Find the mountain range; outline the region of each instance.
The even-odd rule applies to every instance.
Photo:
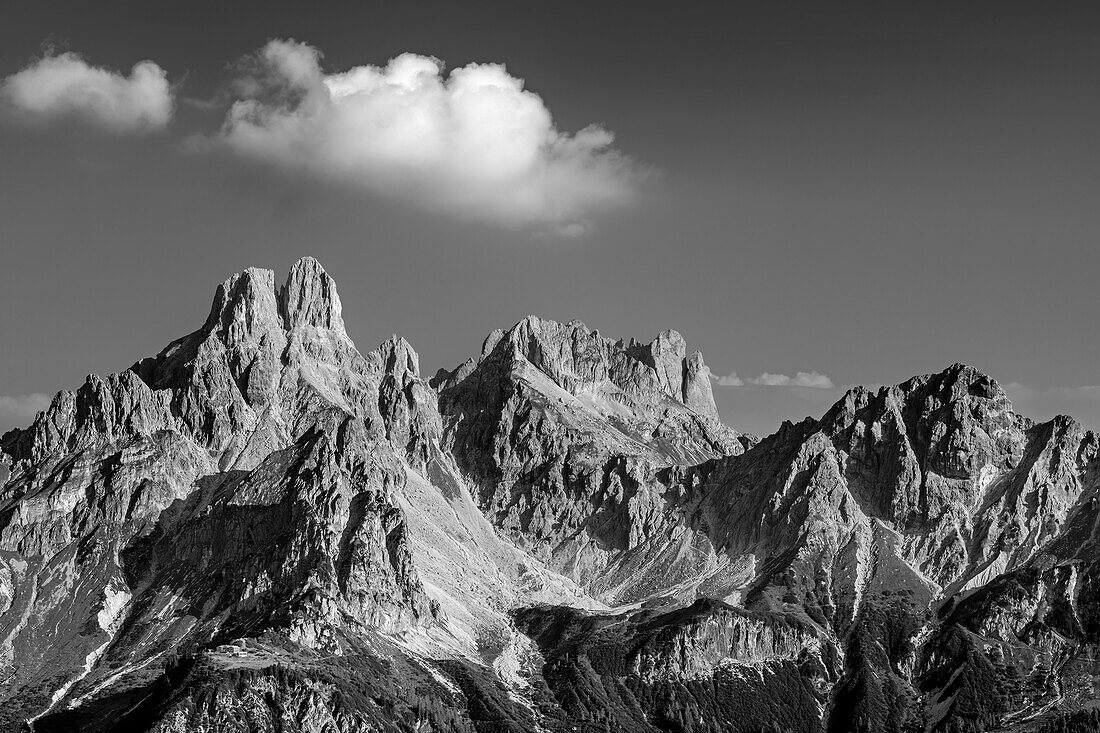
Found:
[[[489,335],[474,356],[452,370],[423,375],[413,346],[396,335],[364,354],[347,337],[335,283],[315,259],[303,258],[280,285],[271,271],[251,268],[222,282],[203,326],[123,371],[59,393],[31,425],[0,438],[0,731],[339,733],[449,731],[497,733],[593,731],[758,732],[1078,731],[1100,729],[1100,440],[1068,416],[1039,424],[1016,413],[997,380],[961,363],[881,389],[852,388],[820,418],[785,424],[762,439],[720,422],[707,366],[674,330],[645,343],[609,338],[583,325],[530,317]]]

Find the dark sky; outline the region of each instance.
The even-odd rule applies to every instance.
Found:
[[[81,3],[11,3],[0,21],[0,76],[14,73],[41,55],[44,41],[78,52],[90,63],[124,71],[146,58],[166,69],[181,101],[167,131],[143,136],[113,136],[76,124],[0,123],[0,394],[11,398],[76,386],[87,372],[116,372],[201,324],[217,282],[253,264],[284,272],[299,255],[314,254],[338,280],[349,333],[363,351],[395,332],[412,341],[427,373],[476,353],[486,333],[533,313],[561,320],[577,318],[611,336],[648,339],[664,328],[678,328],[717,374],[821,372],[837,388],[715,387],[724,420],[740,428],[767,434],[783,419],[822,414],[844,385],[892,383],[963,360],[1007,383],[1021,410],[1043,419],[1062,411],[1100,428],[1100,381],[1096,294],[1100,259],[1100,25],[1097,13],[1059,3],[845,4],[802,3]],[[214,99],[232,62],[274,38],[296,38],[323,51],[326,72],[384,62],[406,50],[438,57],[453,69],[472,61],[503,63],[544,99],[560,130],[575,131],[595,121],[615,132],[618,149],[657,171],[633,205],[594,217],[594,230],[576,239],[453,218],[220,154],[185,151],[189,136],[217,131],[225,112],[184,101]],[[23,422],[9,402],[0,402],[0,429]]]

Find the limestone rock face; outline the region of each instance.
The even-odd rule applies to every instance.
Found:
[[[675,397],[680,392],[683,384],[684,361],[686,353],[686,344],[682,336],[676,331],[668,330],[659,334],[647,348],[648,352],[646,361],[653,366],[657,374],[659,382],[664,392]]]
[[[164,666],[163,655],[173,648],[212,644],[232,633],[251,634],[274,628],[305,648],[341,649],[341,631],[403,633],[436,625],[439,606],[427,597],[411,558],[411,543],[398,495],[407,480],[406,458],[440,435],[434,393],[418,378],[417,357],[408,344],[387,344],[365,359],[346,337],[334,283],[314,259],[298,261],[280,289],[270,271],[251,269],[227,279],[218,289],[204,327],[122,374],[90,378],[77,392],[61,392],[27,430],[10,432],[1,443],[13,469],[1,495],[0,550],[4,564],[3,694],[10,721],[52,712],[64,694],[72,702],[132,684]]]
[[[779,616],[752,613],[710,601],[701,601],[665,614],[643,611],[611,616],[577,614],[560,609],[533,608],[517,615],[517,624],[535,640],[546,660],[547,682],[573,721],[584,723],[610,716],[624,730],[659,730],[679,727],[695,730],[820,730],[830,684],[836,678],[836,651],[812,628]]]
[[[7,446],[9,460],[36,463],[61,454],[92,449],[104,443],[151,435],[159,431],[173,429],[177,424],[164,394],[155,393],[131,371],[106,377],[106,379],[91,374],[76,392],[64,391],[57,394],[46,411],[40,414],[29,429],[9,436]]]
[[[714,400],[709,370],[703,360],[702,355],[698,352],[693,352],[684,362],[682,389],[683,402],[688,407],[698,413],[718,420],[718,413]]]
[[[510,731],[876,731],[1089,730],[1100,725],[1094,702],[1100,626],[1100,440],[1067,416],[1039,424],[1017,414],[996,380],[964,364],[876,390],[852,388],[821,418],[786,424],[760,441],[718,421],[707,365],[676,331],[664,331],[648,343],[609,339],[577,322],[563,324],[534,317],[489,334],[475,357],[426,381],[414,347],[396,335],[362,354],[348,338],[334,281],[314,259],[305,257],[280,285],[271,271],[251,268],[222,282],[203,326],[128,369],[59,393],[30,426],[0,438],[0,730],[65,731]]]
[[[383,374],[379,389],[378,409],[386,428],[386,436],[396,450],[403,454],[416,466],[423,467],[427,462],[433,446],[437,445],[442,433],[442,424],[438,409],[437,394],[420,378],[419,357],[408,342],[401,338],[394,336],[367,355],[368,361]]]
[[[333,280],[315,259],[307,256],[294,264],[282,289],[278,294],[279,311],[288,330],[303,327],[312,327],[331,330],[345,336],[340,300]]]
[[[750,609],[781,613],[825,629],[847,642],[845,670],[834,688],[829,730],[904,730],[915,725],[947,730],[954,725],[993,725],[1026,712],[1010,704],[979,716],[947,703],[956,693],[950,674],[921,672],[942,632],[937,614],[1012,569],[1079,561],[1079,550],[1067,541],[1087,496],[1099,490],[1096,437],[1065,417],[1038,426],[1014,413],[998,383],[970,367],[955,364],[940,374],[921,377],[873,393],[859,388],[850,391],[820,420],[786,425],[745,454],[715,461],[689,472],[696,487],[688,496],[715,545],[755,570],[739,590],[740,602]],[[1005,677],[990,675],[983,684],[1006,685]]]
[[[486,340],[480,359],[435,377],[444,423],[444,445],[476,487],[478,506],[506,537],[555,569],[610,603],[669,588],[638,568],[623,570],[633,555],[652,555],[658,551],[683,555],[685,563],[702,566],[715,559],[704,536],[695,548],[680,530],[676,502],[657,474],[670,465],[689,464],[741,452],[753,441],[717,421],[711,394],[696,387],[688,395],[704,412],[685,404],[685,362],[693,380],[709,380],[701,357],[684,360],[684,340],[674,331],[663,332],[649,345],[612,341],[578,323],[564,324],[528,317],[506,332],[495,332]]]

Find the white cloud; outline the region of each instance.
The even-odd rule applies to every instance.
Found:
[[[815,371],[809,372],[797,372],[793,378],[783,374],[763,373],[759,377],[746,379],[733,372],[726,376],[717,378],[719,386],[731,386],[738,387],[747,385],[766,386],[788,386],[818,389],[834,389],[834,384],[828,376]]]
[[[792,379],[788,376],[780,374],[773,374],[765,372],[755,379],[748,380],[753,384],[763,386],[786,386],[791,384]]]
[[[744,386],[745,382],[736,372],[731,372],[729,375],[716,377],[719,385],[722,386],[735,386],[737,387]]]
[[[809,372],[798,372],[791,382],[792,385],[802,387],[818,389],[832,389],[834,385],[831,379],[827,375],[814,371]]]
[[[49,396],[41,393],[35,393],[26,395],[8,396],[0,395],[0,425],[31,421],[37,413],[46,409],[52,400]]]
[[[43,57],[4,80],[0,91],[9,106],[21,113],[37,119],[76,117],[113,133],[146,132],[165,127],[172,115],[173,103],[172,93],[164,70],[151,61],[141,61],[134,66],[129,77],[117,72],[89,65],[77,54],[71,52]]]
[[[543,100],[498,64],[470,64],[446,73],[439,59],[407,53],[393,59],[385,66],[361,66],[328,75],[320,67],[320,51],[301,42],[273,40],[243,64],[220,139],[242,154],[464,217],[514,226],[540,226],[570,237],[586,232],[594,213],[632,201],[643,173],[639,166],[612,147],[613,134],[597,124],[572,134],[558,131]]]

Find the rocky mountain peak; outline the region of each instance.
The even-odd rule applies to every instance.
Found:
[[[315,258],[305,256],[294,263],[283,286],[276,286],[274,272],[268,269],[249,268],[228,278],[217,288],[204,331],[216,333],[225,344],[242,343],[256,339],[272,331],[288,331],[304,326],[334,330],[343,336],[345,332],[341,314],[341,304],[334,281]]]
[[[702,354],[697,351],[684,359],[684,364],[682,384],[682,398],[685,405],[691,409],[701,414],[715,419],[719,417],[713,394],[709,369],[703,360]]]
[[[282,323],[276,301],[276,292],[273,271],[259,268],[249,268],[228,278],[218,286],[204,330],[219,334],[223,342],[239,342],[250,339],[270,330],[280,328]]]
[[[852,387],[836,402],[822,420],[824,424],[836,426],[846,424],[859,413],[869,408],[881,412],[894,412],[913,428],[918,423],[945,419],[951,412],[957,412],[960,419],[985,421],[982,425],[991,431],[1003,423],[1019,421],[1022,426],[1031,422],[1015,414],[1011,401],[997,380],[972,366],[956,362],[939,372],[915,376],[899,384],[880,387],[877,391],[861,386]]]
[[[396,375],[407,374],[412,377],[419,378],[420,374],[419,356],[407,340],[396,335],[392,335],[389,339],[380,344],[372,354],[378,360],[380,368],[386,373]]]
[[[646,409],[657,408],[668,397],[703,416],[717,420],[718,414],[713,397],[708,370],[699,352],[688,355],[685,339],[675,330],[665,330],[647,345],[633,340],[611,340],[576,319],[565,324],[530,314],[506,331],[495,330],[485,339],[479,360],[468,361],[451,372],[440,371],[432,382],[440,388],[455,386],[480,366],[487,367],[501,360],[508,362],[493,368],[511,369],[516,360],[530,364],[568,392],[591,390],[617,393],[616,399]]]
[[[714,401],[709,370],[705,364],[701,353],[697,351],[688,356],[686,342],[680,333],[672,329],[661,332],[647,347],[635,346],[633,350],[657,372],[659,381],[667,393],[698,413],[717,419],[718,413]]]
[[[279,294],[280,313],[288,330],[303,326],[331,329],[343,334],[345,330],[342,318],[340,299],[334,281],[314,257],[303,257],[292,266],[285,284]]]
[[[945,402],[975,398],[989,401],[1007,409],[1011,409],[1011,404],[1007,395],[997,380],[974,367],[963,363],[954,363],[939,373],[916,376],[898,386],[903,393],[923,392]]]
[[[30,427],[24,430],[12,430],[2,438],[2,449],[15,460],[35,462],[72,451],[88,449],[102,443],[148,435],[174,426],[174,419],[169,410],[167,395],[153,392],[136,374],[126,371],[103,378],[97,375],[88,375],[83,385],[74,391],[65,390],[58,393],[44,411],[38,414]]]
[[[686,344],[681,334],[673,330],[664,330],[649,344],[646,362],[650,362],[657,372],[660,383],[669,395],[674,395],[681,391],[682,386],[684,362],[686,354]]]

